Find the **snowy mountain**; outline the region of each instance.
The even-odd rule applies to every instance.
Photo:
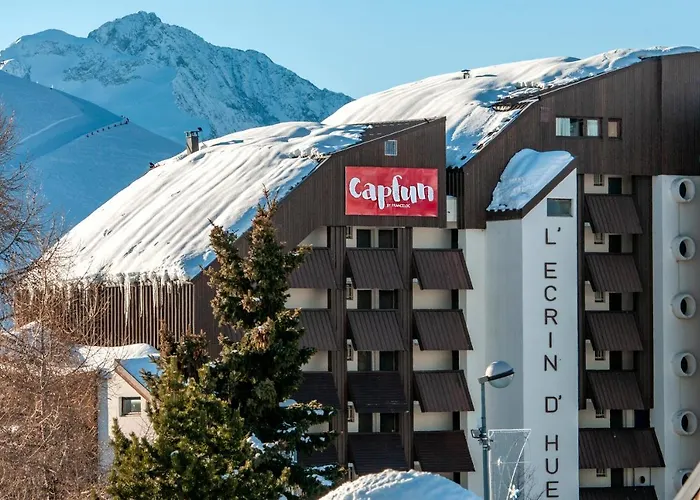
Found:
[[[18,142],[15,161],[29,162],[31,179],[40,189],[50,211],[65,218],[65,226],[69,228],[84,218],[125,187],[148,171],[150,162],[155,162],[184,150],[184,141],[179,144],[154,134],[117,115],[79,98],[0,72],[0,103],[5,113],[13,113]]]
[[[476,494],[464,489],[456,483],[440,475],[414,471],[401,472],[392,470],[385,470],[384,472],[362,476],[354,481],[346,483],[324,496],[321,500],[398,500],[411,499],[462,500],[482,500]]]
[[[206,138],[258,126],[274,124],[283,121],[318,121],[351,100],[348,96],[317,88],[291,71],[274,63],[262,53],[214,46],[187,29],[163,23],[154,13],[139,12],[105,24],[82,39],[58,30],[50,30],[22,37],[0,53],[0,68],[10,74],[61,90],[92,102],[116,114],[126,116],[139,125],[155,133],[179,142],[183,137],[183,131],[203,127]]]

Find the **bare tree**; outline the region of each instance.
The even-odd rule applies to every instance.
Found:
[[[88,370],[75,355],[77,346],[94,344],[99,336],[96,326],[102,311],[96,295],[88,289],[79,294],[56,283],[59,270],[70,263],[59,255],[55,227],[45,215],[37,194],[31,187],[28,166],[14,162],[14,149],[17,144],[12,118],[0,110],[0,490],[3,498],[32,499],[70,499],[87,495],[97,480],[97,422],[98,374],[93,368]]]

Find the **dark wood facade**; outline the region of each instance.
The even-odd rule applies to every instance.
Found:
[[[537,101],[523,109],[517,118],[493,139],[463,167],[464,184],[459,227],[484,229],[491,196],[503,170],[512,156],[525,147],[540,150],[566,150],[576,158],[578,174],[593,173],[628,176],[649,176],[665,174],[684,175],[697,175],[700,171],[700,88],[700,53],[689,53],[647,59],[631,66],[538,95]],[[605,133],[600,137],[557,137],[555,133],[556,116],[610,118],[620,119],[622,124],[621,139],[609,139]]]

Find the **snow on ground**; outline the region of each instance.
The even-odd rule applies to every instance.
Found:
[[[571,154],[565,151],[556,151],[540,152],[530,149],[523,149],[512,157],[504,170],[498,183],[493,193],[492,201],[487,210],[494,211],[517,210],[522,208],[561,172],[574,159]]]
[[[120,192],[70,231],[63,240],[73,262],[68,279],[99,275],[107,280],[132,282],[143,279],[186,280],[197,274],[201,266],[206,266],[215,259],[209,244],[210,221],[241,234],[249,227],[265,186],[280,199],[317,168],[322,155],[331,153],[357,143],[365,127],[358,125],[331,127],[315,123],[293,122],[247,130],[204,143],[201,150],[190,155],[181,154],[162,163]]]
[[[358,99],[345,105],[325,120],[325,124],[360,123],[384,121],[419,119],[446,116],[447,165],[455,167],[462,166],[478,152],[477,147],[486,143],[515,118],[519,111],[496,112],[490,106],[500,99],[518,94],[524,94],[598,75],[632,65],[647,57],[699,51],[694,47],[657,48],[643,50],[619,49],[582,59],[567,57],[556,57],[471,69],[469,78],[464,79],[461,71],[432,77],[403,85]]]
[[[418,499],[455,500],[482,500],[478,496],[445,477],[429,473],[414,471],[403,472],[391,470],[386,470],[381,473],[362,476],[354,481],[346,483],[324,496],[321,500],[395,500]]]
[[[15,161],[29,162],[30,179],[39,189],[51,213],[65,218],[65,227],[70,228],[148,170],[150,161],[156,162],[183,150],[185,143],[177,144],[141,128],[123,118],[93,104],[70,95],[35,84],[0,71],[0,103],[4,112],[13,114],[18,142]]]

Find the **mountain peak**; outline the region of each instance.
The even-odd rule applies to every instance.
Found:
[[[202,127],[205,137],[217,136],[252,127],[277,123],[281,121],[319,121],[351,100],[348,96],[322,90],[258,52],[215,46],[186,28],[165,23],[154,13],[141,11],[106,23],[83,38],[52,30],[22,38],[0,53],[0,70],[91,101],[152,131],[181,143],[184,131]]]

